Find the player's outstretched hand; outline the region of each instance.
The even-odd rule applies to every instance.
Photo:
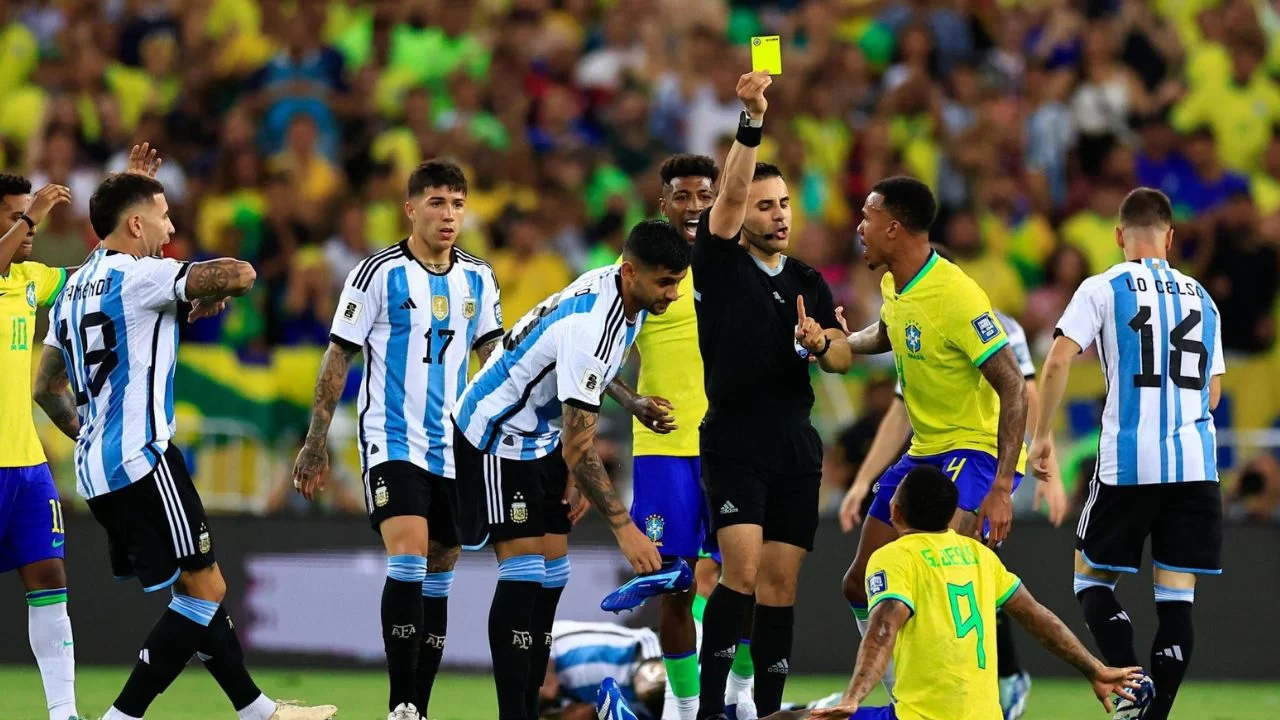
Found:
[[[625,526],[621,527],[616,535],[621,550],[626,558],[631,564],[637,575],[658,572],[662,566],[662,559],[656,545],[632,523],[628,522]]]
[[[759,118],[765,114],[768,104],[764,94],[765,90],[771,85],[772,79],[767,71],[758,71],[741,75],[737,83],[736,92],[750,116]]]
[[[658,434],[668,434],[678,429],[673,414],[674,406],[664,398],[656,396],[642,396],[637,399],[635,405],[631,410],[632,414],[646,427]]]
[[[293,483],[296,491],[303,495],[309,501],[313,500],[318,491],[323,491],[328,470],[329,462],[327,446],[306,442],[297,457],[293,470]]]
[[[849,328],[847,320],[844,314],[844,306],[838,306],[835,310],[836,317],[840,327],[846,336],[852,334]]]
[[[866,496],[870,490],[870,485],[855,482],[846,493],[841,503],[839,511],[839,519],[842,530],[846,534],[851,532],[855,526],[862,522],[861,509]]]
[[[1103,666],[1090,679],[1095,695],[1109,713],[1115,711],[1110,696],[1115,695],[1131,701],[1137,701],[1130,690],[1137,689],[1143,676],[1142,667],[1113,668]]]
[[[52,208],[62,204],[69,204],[71,200],[70,190],[63,185],[48,184],[36,191],[24,212],[34,224],[38,225],[45,219]]]
[[[191,309],[188,315],[188,324],[193,323],[200,319],[212,317],[216,316],[225,310],[226,306],[226,301],[221,299],[217,300],[198,298],[191,302]]]
[[[1011,493],[1003,491],[993,487],[987,494],[978,510],[976,536],[981,542],[983,529],[986,520],[990,524],[987,544],[994,548],[1007,537],[1010,531],[1012,522],[1012,504]]]
[[[1052,445],[1050,438],[1036,434],[1033,438],[1028,454],[1028,461],[1036,475],[1042,479],[1049,474],[1049,467],[1052,451]]]
[[[809,718],[816,720],[846,720],[851,717],[858,709],[858,703],[851,700],[849,701],[843,701],[839,704],[831,707],[813,709],[810,713]]]
[[[585,515],[589,508],[589,503],[571,479],[569,484],[566,489],[562,502],[569,507],[568,516],[572,525],[576,525]]]
[[[126,173],[138,174],[154,178],[162,161],[158,156],[157,150],[150,147],[149,142],[144,142],[140,145],[136,145],[131,148]]]

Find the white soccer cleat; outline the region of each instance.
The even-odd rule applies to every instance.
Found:
[[[421,717],[415,705],[411,703],[401,703],[387,716],[387,720],[421,720]]]
[[[277,701],[276,711],[271,716],[270,720],[327,720],[335,716],[338,710],[335,705],[304,706],[292,701]]]

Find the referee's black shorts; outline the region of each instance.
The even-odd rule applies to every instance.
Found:
[[[705,420],[700,428],[702,479],[712,519],[713,530],[741,524],[760,525],[766,542],[781,542],[812,551],[818,522],[818,510],[822,463],[822,441],[805,417],[802,422],[779,422],[775,419],[752,424]]]
[[[1081,552],[1087,564],[1096,569],[1135,574],[1140,567],[1147,537],[1151,537],[1151,555],[1155,566],[1166,570],[1199,574],[1220,574],[1223,536],[1222,504],[1219,483],[1211,481],[1115,486],[1094,480],[1090,483],[1089,494],[1078,524],[1076,548]]]

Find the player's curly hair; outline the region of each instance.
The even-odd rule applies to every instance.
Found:
[[[660,176],[664,186],[669,186],[674,179],[684,177],[708,177],[714,184],[718,179],[720,171],[713,159],[704,155],[682,153],[670,157],[662,165],[660,169]]]
[[[0,198],[13,195],[23,195],[31,193],[32,185],[30,181],[24,177],[18,175],[8,174],[0,174]]]
[[[468,190],[467,180],[460,166],[449,160],[434,158],[421,163],[410,175],[407,189],[409,197],[416,197],[422,194],[426,189],[436,187],[443,187],[449,190],[466,194]]]
[[[903,176],[897,176],[878,181],[871,190],[882,197],[884,210],[910,232],[919,235],[927,233],[934,222],[938,213],[937,202],[930,188],[924,183],[914,178]]]
[[[919,465],[908,472],[899,485],[894,498],[907,525],[914,530],[929,532],[940,532],[948,528],[958,505],[958,491],[951,479],[938,468],[930,465]]]
[[[623,254],[625,259],[637,261],[643,265],[651,268],[660,267],[674,273],[680,273],[687,269],[691,261],[691,247],[678,230],[666,221],[651,219],[640,222],[632,229],[624,243]]]
[[[101,240],[105,240],[116,228],[123,214],[132,207],[140,203],[152,201],[156,195],[164,193],[164,185],[152,178],[137,173],[118,173],[110,176],[100,184],[91,197],[89,205],[90,221],[95,234]]]

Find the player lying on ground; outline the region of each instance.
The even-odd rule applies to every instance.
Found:
[[[335,707],[302,708],[275,703],[260,691],[244,667],[242,649],[222,601],[227,585],[215,561],[207,517],[174,436],[173,380],[176,367],[178,302],[193,302],[190,318],[220,310],[226,297],[245,294],[257,276],[249,263],[229,258],[185,264],[160,257],[174,231],[161,183],[141,174],[120,174],[103,181],[90,200],[90,221],[101,242],[54,303],[36,382],[35,398],[61,431],[75,440],[77,489],[107,534],[112,573],[119,578],[136,576],[147,592],[172,588],[172,601],[150,632],[126,683],[104,720],[137,720],[177,677],[193,656],[200,656],[243,720],[324,720],[337,712]]]
[[[595,716],[595,702],[598,688],[608,677],[616,678],[624,697],[631,701],[640,717],[651,719],[661,717],[667,677],[658,636],[649,628],[630,628],[610,623],[558,621],[552,627],[553,643],[544,681],[539,693],[541,717],[565,720],[592,720]]]
[[[1047,650],[1072,665],[1088,679],[1096,696],[1107,710],[1112,711],[1112,694],[1130,698],[1129,689],[1137,687],[1141,668],[1110,668],[1092,656],[1059,618],[1037,602],[1017,577],[1008,572],[993,552],[974,539],[959,535],[949,527],[960,497],[955,484],[938,468],[923,464],[908,472],[896,489],[890,507],[892,523],[900,537],[874,553],[868,566],[867,590],[872,603],[869,628],[860,645],[855,670],[841,702],[832,707],[775,714],[773,720],[798,720],[805,717],[862,720],[914,720],[927,717],[954,720],[990,720],[1001,717],[993,629],[997,608],[1002,608]],[[860,705],[881,678],[892,656],[898,672],[893,706],[864,708]]]
[[[1197,575],[1221,574],[1222,508],[1216,461],[1216,432],[1212,413],[1221,395],[1221,375],[1225,373],[1219,311],[1202,284],[1168,265],[1167,255],[1174,235],[1171,203],[1160,191],[1141,187],[1130,193],[1120,206],[1116,240],[1127,260],[1082,282],[1060,320],[1042,377],[1044,397],[1030,455],[1038,467],[1051,457],[1051,437],[1073,358],[1096,342],[1107,383],[1096,473],[1077,530],[1074,588],[1090,630],[1107,662],[1137,666],[1132,624],[1113,592],[1121,573],[1137,574],[1146,540],[1150,536],[1158,627],[1153,640],[1149,666],[1156,693],[1150,707],[1122,705],[1117,718],[1167,719],[1193,651],[1192,609]]]
[[[453,246],[466,215],[467,183],[461,169],[450,161],[429,160],[409,175],[405,211],[413,227],[409,238],[366,259],[349,274],[332,323],[331,340],[317,380],[311,425],[294,467],[294,486],[309,500],[322,486],[328,467],[327,437],[334,409],[345,388],[351,357],[362,351],[366,359],[359,403],[359,437],[366,509],[387,553],[387,571],[381,602],[382,632],[388,667],[390,720],[415,720],[426,712],[445,646],[448,600],[460,547],[455,511],[456,488],[451,411],[467,380],[472,349],[485,362],[503,334],[497,282],[489,265]]]

